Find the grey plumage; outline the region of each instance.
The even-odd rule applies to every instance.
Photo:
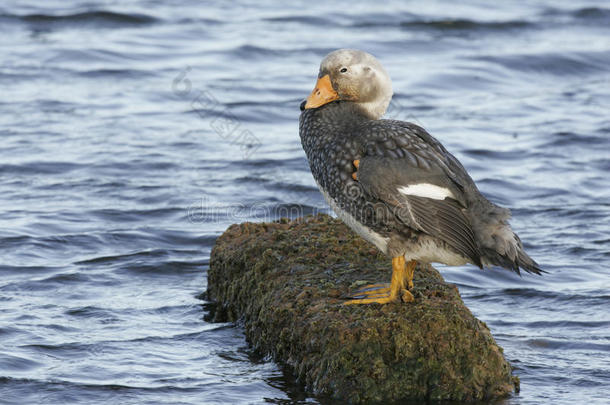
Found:
[[[339,209],[386,242],[386,245],[378,244],[381,249],[393,256],[421,251],[422,257],[451,264],[459,263],[455,256],[479,266],[497,265],[520,273],[519,269],[539,274],[542,270],[524,251],[521,242],[508,225],[509,210],[496,206],[481,195],[473,181],[458,160],[421,127],[407,122],[371,119],[354,102],[334,101],[319,108],[303,110],[300,119],[300,137],[314,177],[322,190]],[[445,190],[449,196],[442,199],[402,193],[400,187],[423,184]],[[352,179],[351,174],[356,170],[351,163],[359,159],[358,182]]]

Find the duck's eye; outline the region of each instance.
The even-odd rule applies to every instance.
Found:
[[[341,73],[346,73],[348,69],[345,67],[341,69],[340,72]]]

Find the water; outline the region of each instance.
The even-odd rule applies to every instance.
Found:
[[[513,209],[513,223],[531,254],[550,272],[542,278],[466,267],[441,269],[448,280],[457,284],[469,308],[488,325],[522,380],[522,391],[505,404],[543,404],[602,403],[610,397],[610,180],[610,9],[605,1],[508,1],[491,7],[489,2],[374,3],[352,2],[348,8],[297,2],[289,6],[270,2],[163,2],[151,0],[7,1],[0,4],[0,402],[8,404],[111,404],[314,403],[277,365],[252,353],[239,326],[206,322],[209,305],[203,298],[210,251],[217,236],[231,223],[327,210],[314,184],[298,138],[299,103],[313,87],[319,62],[325,53],[340,47],[358,47],[379,56],[392,77],[396,95],[388,115],[422,124],[458,156],[490,199]]]

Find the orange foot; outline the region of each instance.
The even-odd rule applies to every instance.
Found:
[[[408,289],[413,287],[412,280],[413,272],[416,262],[411,260],[407,265],[403,256],[399,256],[392,259],[392,264],[393,270],[391,283],[389,287],[383,284],[375,284],[366,286],[360,290],[351,295],[352,300],[344,302],[344,305],[365,304],[376,303],[381,304],[394,303],[402,301],[406,303],[414,301],[414,297]]]

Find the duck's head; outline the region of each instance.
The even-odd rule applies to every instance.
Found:
[[[314,89],[305,102],[304,109],[316,108],[336,100],[350,101],[356,104],[361,112],[372,119],[379,119],[385,112],[393,95],[390,77],[381,64],[374,56],[363,51],[350,49],[340,49],[330,53],[322,60],[318,76],[318,80]]]

